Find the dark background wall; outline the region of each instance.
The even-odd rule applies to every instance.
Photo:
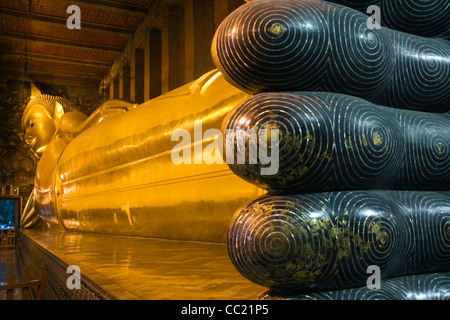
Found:
[[[32,191],[35,172],[38,160],[27,147],[23,140],[24,136],[21,126],[21,120],[23,111],[30,99],[31,89],[30,81],[0,79],[0,186],[11,185],[14,187],[19,187],[19,193],[24,199],[24,205],[31,191]],[[91,89],[62,86],[49,85],[41,83],[35,83],[36,87],[44,94],[49,94],[61,96],[66,98],[79,107],[80,110],[87,115],[91,114],[102,102],[97,96],[97,91],[95,87]]]

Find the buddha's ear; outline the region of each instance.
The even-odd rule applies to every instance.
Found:
[[[64,110],[61,104],[57,102],[55,102],[54,111],[54,118],[55,118],[58,123],[59,121],[64,114]]]

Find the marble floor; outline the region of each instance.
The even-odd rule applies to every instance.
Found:
[[[81,277],[86,276],[93,280],[109,292],[120,299],[173,300],[254,300],[267,289],[251,282],[238,273],[228,257],[226,244],[141,238],[137,237],[114,236],[84,233],[70,233],[62,231],[23,230],[23,233],[44,248],[70,264],[75,264],[80,267]]]

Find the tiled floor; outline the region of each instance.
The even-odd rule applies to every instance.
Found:
[[[129,294],[120,298],[129,298],[157,300],[166,299],[196,300],[233,299],[251,300],[256,299],[266,289],[251,282],[239,274],[234,267],[228,257],[226,245],[209,243],[167,240],[103,235],[31,230],[25,230],[24,234],[31,239],[63,260],[67,260],[78,265],[81,270],[81,277],[85,274],[114,291],[113,294],[120,294],[119,288],[125,289]]]

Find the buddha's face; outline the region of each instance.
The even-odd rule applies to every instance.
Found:
[[[56,126],[54,120],[42,106],[36,105],[30,109],[27,113],[25,117],[24,124],[24,140],[29,146],[32,151],[37,157],[41,157],[51,140],[56,130]]]

